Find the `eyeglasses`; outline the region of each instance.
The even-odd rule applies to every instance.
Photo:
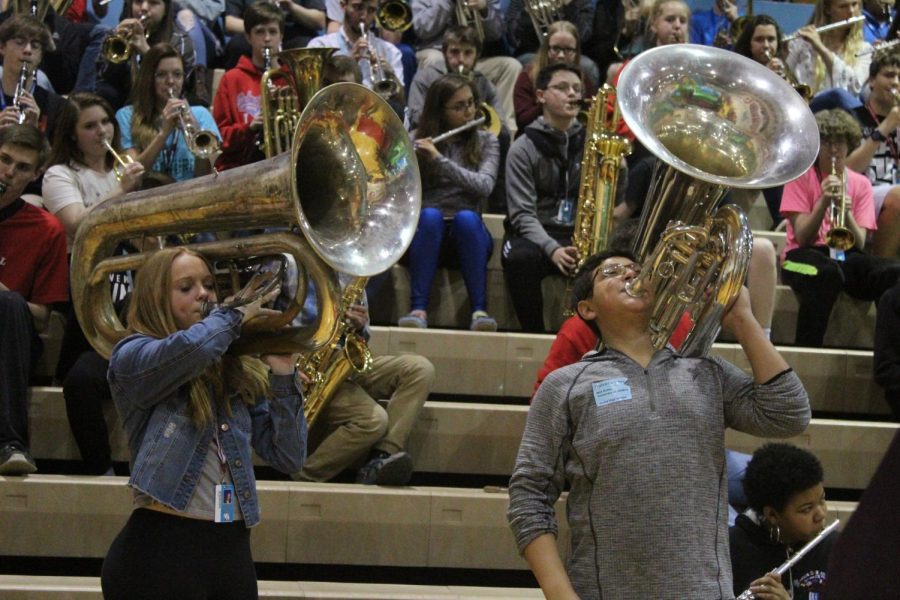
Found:
[[[33,50],[40,51],[42,50],[44,46],[43,43],[38,40],[32,39],[30,40],[23,37],[18,36],[10,39],[16,45],[23,48],[29,44]]]
[[[549,53],[556,54],[574,55],[577,51],[577,49],[573,47],[549,46]]]
[[[615,277],[620,279],[626,272],[626,270],[630,270],[636,275],[640,275],[642,268],[641,264],[635,263],[622,264],[620,263],[615,263],[602,266],[595,271],[594,277],[595,281],[598,275],[602,275],[602,279],[606,279]]]
[[[154,73],[154,78],[158,81],[164,81],[173,78],[177,80],[183,79],[184,75],[183,71],[177,70],[179,71],[158,71]]]
[[[571,89],[576,95],[581,95],[583,92],[583,87],[579,84],[559,83],[554,85],[548,86],[549,89],[555,90],[563,94],[568,94]]]
[[[475,106],[475,98],[470,98],[469,100],[452,105],[446,105],[444,109],[456,112],[463,112]]]
[[[356,12],[360,12],[364,11],[369,14],[375,14],[378,7],[367,4],[355,3],[347,5],[347,6],[351,11]]]

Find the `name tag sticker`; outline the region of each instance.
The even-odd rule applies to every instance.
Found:
[[[591,383],[595,403],[598,407],[621,401],[632,399],[631,387],[627,384],[627,378],[615,378]]]

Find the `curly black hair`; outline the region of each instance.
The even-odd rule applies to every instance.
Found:
[[[769,506],[780,512],[784,510],[792,496],[823,482],[824,476],[823,468],[818,458],[808,451],[786,443],[767,443],[756,450],[747,466],[743,483],[749,506],[760,515],[765,507]]]

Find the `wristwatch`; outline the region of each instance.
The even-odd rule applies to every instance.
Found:
[[[870,139],[879,143],[886,141],[886,138],[877,128],[872,131],[870,135]]]

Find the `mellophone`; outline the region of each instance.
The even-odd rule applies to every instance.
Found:
[[[840,523],[839,519],[834,521],[812,540],[805,545],[774,571],[779,577],[786,572],[816,546],[826,538],[831,532],[837,528]],[[736,600],[752,600],[756,597],[749,588],[736,598]]]

